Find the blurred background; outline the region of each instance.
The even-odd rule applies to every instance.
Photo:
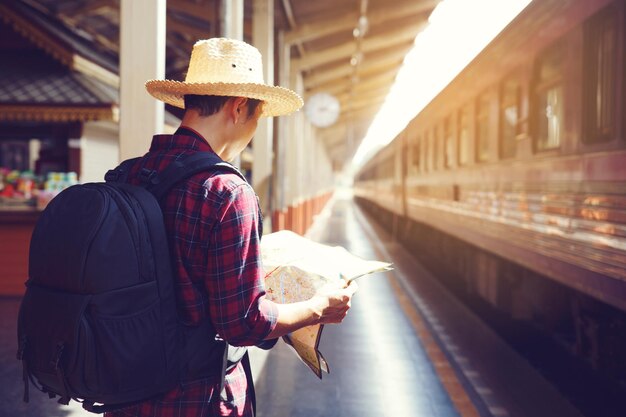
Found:
[[[144,154],[154,133],[174,132],[183,110],[156,102],[143,89],[146,79],[184,80],[192,45],[199,39],[222,36],[246,40],[262,51],[266,81],[298,91],[306,106],[295,115],[262,121],[252,142],[236,162],[258,193],[267,232],[287,229],[358,250],[365,256],[393,261],[399,268],[387,275],[390,286],[371,290],[389,297],[384,306],[399,306],[402,296],[413,294],[411,306],[382,319],[399,326],[415,314],[423,319],[431,337],[412,330],[407,352],[409,375],[416,375],[417,351],[430,370],[444,357],[466,396],[460,404],[445,383],[449,375],[437,374],[435,382],[419,380],[415,392],[432,385],[441,390],[420,399],[428,408],[413,407],[418,399],[407,394],[406,407],[393,408],[394,415],[568,416],[622,416],[624,411],[626,361],[626,1],[613,0],[0,0],[0,289],[8,382],[17,370],[13,342],[14,320],[28,273],[28,244],[39,214],[59,191],[78,183],[102,181],[104,173],[124,159]],[[335,415],[386,415],[354,391],[356,408],[337,408]],[[492,338],[466,330],[484,328],[516,356],[484,355],[496,346],[475,344]],[[362,301],[353,326],[368,329],[377,301]],[[264,409],[265,415],[315,415],[320,409]],[[345,391],[340,372],[323,387],[324,396]],[[419,285],[429,280],[446,293],[437,295]],[[428,336],[443,356],[428,356]],[[21,395],[17,386],[7,392],[11,405]],[[259,372],[259,379],[271,385],[276,375]],[[444,310],[458,303],[461,313]],[[18,405],[12,416],[29,410]]]

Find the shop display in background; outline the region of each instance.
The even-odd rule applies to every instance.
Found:
[[[13,209],[17,210],[33,208],[44,209],[51,199],[64,189],[70,186],[78,183],[77,174],[74,172],[52,172],[48,173],[46,178],[34,175],[32,171],[18,171],[0,167],[0,209],[10,210]]]
[[[32,171],[18,171],[0,167],[0,208],[17,208],[34,206],[34,198],[35,191],[38,187],[40,182],[38,178],[33,175]]]
[[[50,201],[59,193],[63,190],[73,185],[78,184],[77,174],[74,172],[50,172],[44,185],[44,189],[39,191],[37,194],[37,208],[44,209]]]

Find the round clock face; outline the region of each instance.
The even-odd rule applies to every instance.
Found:
[[[340,110],[340,103],[335,97],[327,93],[316,93],[307,100],[304,110],[310,122],[317,127],[327,127],[335,123],[339,116]]]

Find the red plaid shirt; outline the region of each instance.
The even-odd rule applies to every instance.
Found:
[[[250,185],[233,173],[215,171],[197,174],[171,189],[162,205],[176,277],[176,287],[180,316],[186,323],[195,324],[209,316],[218,334],[233,346],[248,346],[259,344],[275,327],[277,312],[275,305],[265,299],[260,256],[261,221],[257,197]],[[226,375],[222,399],[219,392],[220,378],[207,378],[185,383],[162,396],[122,410],[106,413],[107,417],[253,416],[250,395],[252,381],[247,378],[241,362]],[[173,135],[154,135],[149,152],[130,170],[130,182],[138,183],[137,172],[142,168],[161,171],[177,158],[198,152],[213,152],[207,142],[196,132],[182,128]]]

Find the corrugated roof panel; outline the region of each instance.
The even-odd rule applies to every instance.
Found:
[[[43,54],[31,54],[9,53],[4,52],[0,65],[0,103],[7,104],[70,105],[74,106],[87,105],[110,105],[117,101],[113,95],[96,82],[87,79],[83,75],[69,70]]]

